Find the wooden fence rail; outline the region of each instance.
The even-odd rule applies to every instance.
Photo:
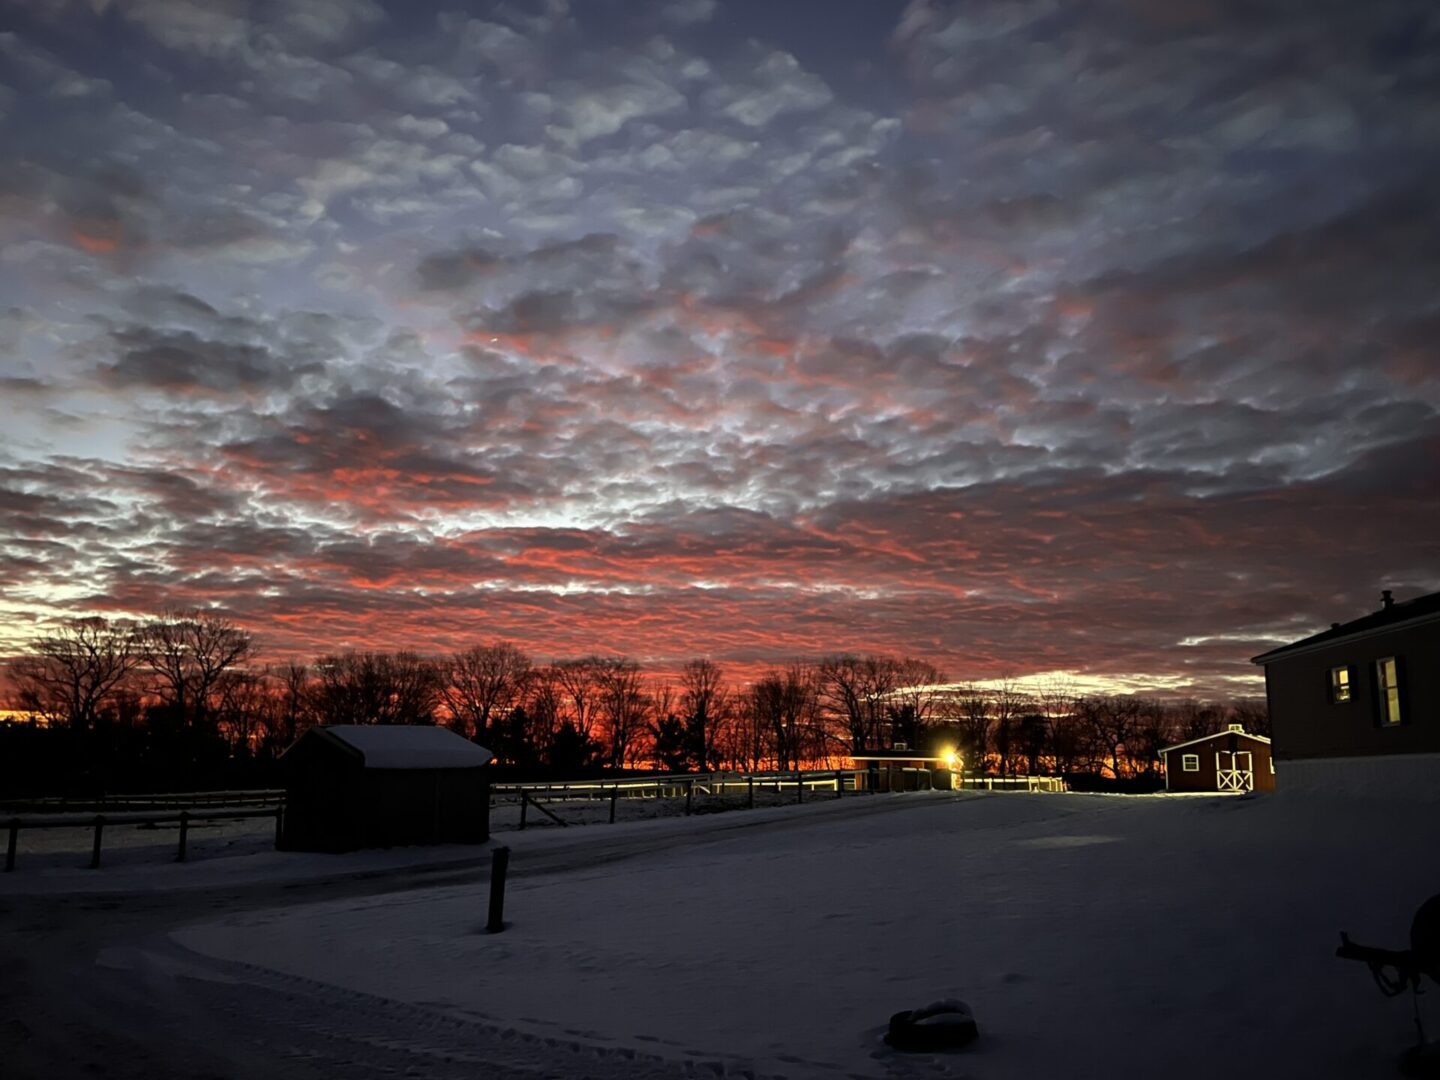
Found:
[[[285,801],[284,789],[250,789],[227,791],[124,794],[77,797],[63,796],[0,800],[0,816],[26,813],[103,812],[111,809],[145,811],[177,810],[205,807],[277,807]]]
[[[828,791],[834,793],[853,792],[859,788],[858,778],[865,770],[829,770],[804,771],[690,774],[577,781],[547,781],[493,784],[491,790],[496,799],[527,797],[532,801],[587,801],[611,799],[616,796],[627,798],[686,798],[695,795],[721,795],[738,791],[793,791],[802,802],[806,792]]]
[[[71,814],[12,816],[2,822],[7,834],[5,872],[15,870],[19,834],[22,829],[86,828],[94,830],[90,868],[96,869],[100,867],[104,830],[109,825],[156,825],[174,823],[179,825],[176,861],[187,861],[189,824],[199,821],[237,820],[267,817],[274,817],[276,842],[278,847],[283,823],[284,807],[276,807],[182,810],[177,813],[119,812],[107,814],[83,815]]]

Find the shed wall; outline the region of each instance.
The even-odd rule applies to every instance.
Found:
[[[1222,732],[1204,740],[1165,753],[1167,791],[1184,792],[1215,792],[1219,790],[1217,770],[1217,752],[1229,752],[1233,737],[1235,749],[1251,752],[1254,791],[1273,791],[1276,787],[1276,777],[1272,771],[1271,747],[1263,742],[1234,733]],[[1183,769],[1183,758],[1184,754],[1197,754],[1199,771],[1187,773]]]

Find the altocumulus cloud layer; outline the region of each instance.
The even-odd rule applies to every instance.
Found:
[[[1336,3],[944,2],[641,0],[444,3],[62,0],[6,9],[0,40],[0,396],[0,586],[11,645],[48,617],[215,603],[254,628],[276,654],[347,645],[438,649],[505,635],[546,656],[601,649],[666,661],[707,653],[738,667],[841,648],[918,653],[963,678],[1059,670],[1162,676],[1213,693],[1244,685],[1250,653],[1371,606],[1380,586],[1403,595],[1440,586],[1440,312],[1440,15],[1429,0]]]

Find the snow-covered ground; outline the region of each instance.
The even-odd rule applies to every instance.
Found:
[[[484,886],[471,883],[241,913],[176,930],[172,939],[191,950],[398,1002],[429,1015],[466,1019],[549,1041],[673,1059],[685,1070],[791,1077],[1258,1077],[1391,1077],[1394,1055],[1414,1039],[1409,999],[1382,1000],[1362,967],[1333,958],[1340,928],[1366,943],[1404,947],[1413,910],[1440,887],[1440,818],[1423,808],[1262,798],[1195,798],[919,793],[631,825],[513,834],[506,933],[486,936]],[[943,997],[963,997],[974,1009],[983,1037],[969,1049],[938,1055],[901,1055],[879,1041],[889,1014]],[[1440,1033],[1433,997],[1421,999],[1432,1037]],[[650,836],[654,844],[619,848],[621,836]]]

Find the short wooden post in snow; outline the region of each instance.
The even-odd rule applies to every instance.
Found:
[[[612,787],[610,796],[609,819],[609,824],[614,824],[616,819],[616,812],[619,790],[619,785],[617,781]]]
[[[690,815],[692,811],[693,797],[695,781],[692,779],[686,783],[685,815]]]
[[[489,892],[488,920],[486,930],[490,933],[500,933],[504,928],[503,916],[505,883],[510,849],[506,846],[499,846],[493,850]]]
[[[94,819],[94,834],[91,861],[89,865],[91,869],[97,869],[100,865],[103,832],[105,821],[104,815],[97,815]]]
[[[747,785],[748,789],[747,802],[748,808],[753,809],[755,804],[754,791],[754,779],[753,774],[747,776]]]
[[[521,788],[520,795],[520,816],[519,829],[523,831],[526,826],[526,815],[528,800],[528,794]]]
[[[179,827],[178,848],[176,862],[187,862],[187,850],[189,819],[189,814],[187,810],[181,810],[179,817]]]
[[[804,790],[803,777],[803,773],[797,769],[795,774],[797,786],[797,803],[803,803],[803,794]]]
[[[18,819],[11,819],[9,823],[5,868],[6,872],[13,871],[15,866],[19,830],[20,824]]]

